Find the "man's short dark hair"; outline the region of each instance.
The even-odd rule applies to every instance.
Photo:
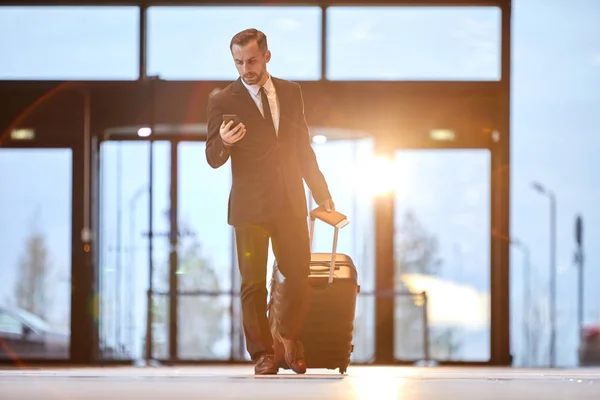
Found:
[[[259,47],[264,54],[268,50],[267,39],[266,35],[262,32],[256,29],[251,28],[242,31],[236,34],[231,40],[230,46],[230,50],[232,50],[233,45],[246,46],[250,41],[256,40]]]

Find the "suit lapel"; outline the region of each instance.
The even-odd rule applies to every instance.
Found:
[[[236,99],[242,103],[243,109],[247,110],[249,114],[252,118],[258,122],[264,120],[262,115],[256,104],[248,91],[241,81],[241,78],[238,78],[234,83],[232,88],[232,92]]]

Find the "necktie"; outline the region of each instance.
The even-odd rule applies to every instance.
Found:
[[[268,99],[266,93],[265,87],[261,87],[260,90],[261,94],[261,98],[263,107],[264,117],[270,127],[272,127],[273,131],[276,132],[273,121],[273,119]]]

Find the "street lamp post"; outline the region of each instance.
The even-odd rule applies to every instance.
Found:
[[[550,338],[550,367],[554,367],[556,362],[555,358],[556,352],[556,272],[556,201],[555,194],[538,182],[533,182],[532,185],[533,189],[549,198],[550,202],[550,285],[549,291],[550,301],[550,321],[551,325]]]
[[[577,247],[575,255],[575,259],[578,269],[578,329],[580,340],[581,342],[581,333],[583,328],[584,312],[584,264],[583,241],[583,223],[581,215],[576,216],[576,232],[575,232]]]

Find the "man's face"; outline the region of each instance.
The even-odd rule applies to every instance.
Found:
[[[250,85],[263,84],[267,78],[267,70],[266,65],[269,61],[271,56],[269,49],[263,54],[258,45],[257,41],[253,40],[244,46],[233,45],[231,50],[238,73],[246,83]]]

